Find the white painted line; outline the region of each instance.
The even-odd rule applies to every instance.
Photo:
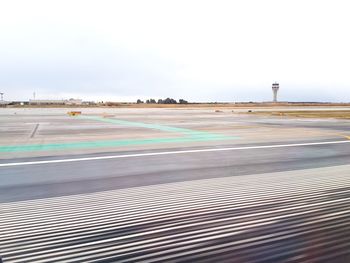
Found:
[[[0,164],[0,167],[19,166],[42,164],[62,163],[100,160],[114,159],[125,158],[140,157],[149,156],[168,155],[181,154],[192,153],[211,152],[229,151],[242,150],[259,149],[278,148],[292,147],[311,146],[323,145],[340,144],[350,143],[350,140],[344,140],[342,141],[336,141],[322,142],[308,143],[290,144],[274,145],[256,146],[240,147],[218,148],[204,149],[192,150],[172,151],[162,152],[146,153],[134,154],[120,155],[102,156],[81,158],[61,159],[56,160],[36,161],[26,162],[8,163],[4,163]]]

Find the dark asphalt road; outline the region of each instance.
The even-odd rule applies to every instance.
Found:
[[[0,187],[0,202],[5,202],[91,192],[174,182],[222,177],[276,172],[350,164],[350,143],[340,144],[305,146],[287,148],[253,149],[234,151],[211,152],[178,154],[169,156],[165,155],[135,157],[131,158],[100,160],[92,160],[85,162],[63,163],[46,164],[10,167],[0,167],[1,178]],[[10,162],[22,162],[43,160],[72,158],[72,156],[62,156],[50,158],[31,158],[16,160]],[[139,152],[108,153],[108,155],[143,153]],[[231,147],[234,145],[221,145],[217,148]],[[171,151],[184,150],[185,149],[171,149]],[[91,156],[80,155],[73,158]],[[185,148],[186,151],[193,148]],[[252,145],[243,145],[247,147]]]

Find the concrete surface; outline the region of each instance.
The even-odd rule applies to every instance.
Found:
[[[211,261],[215,258],[229,262],[234,258],[243,262],[277,262],[298,261],[327,262],[331,256],[334,262],[349,262],[349,213],[347,209],[350,185],[350,122],[341,120],[291,119],[244,115],[225,111],[186,109],[84,109],[81,117],[66,116],[67,109],[0,109],[0,232],[0,252],[6,262],[22,262],[33,258],[32,262],[58,262],[61,251],[54,255],[55,249],[68,251],[62,259],[66,262],[85,262],[102,260],[106,262],[142,260]],[[128,213],[132,220],[140,220],[156,211],[162,213],[171,208],[176,210],[163,220],[149,219],[137,227],[121,218]],[[82,216],[61,228],[53,229],[51,224],[59,225],[71,219],[69,214],[77,211],[90,211],[87,217]],[[245,229],[240,228],[242,213],[251,218]],[[295,207],[297,213],[279,212],[287,207]],[[209,229],[203,236],[189,238],[203,229]],[[78,228],[80,220],[85,220],[89,228]],[[268,212],[261,226],[259,212]],[[247,199],[257,209],[244,205]],[[179,231],[168,227],[181,224]],[[82,158],[86,160],[70,162],[66,160]],[[223,210],[215,210],[221,201]],[[215,218],[224,220],[217,223],[210,221]],[[194,222],[200,222],[201,227],[197,229]],[[103,232],[88,232],[96,228]],[[202,208],[198,211],[190,203]],[[161,232],[151,233],[155,227]],[[269,200],[268,204],[260,205],[265,200]],[[42,229],[38,233],[30,229]],[[285,215],[288,220],[277,217]],[[110,224],[106,217],[114,220]],[[182,218],[184,212],[189,216]]]

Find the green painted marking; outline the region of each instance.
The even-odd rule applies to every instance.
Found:
[[[99,117],[95,116],[79,116],[79,118],[94,120],[102,122],[111,123],[124,126],[135,127],[139,127],[143,128],[159,130],[162,131],[180,133],[189,136],[197,136],[212,135],[211,133],[182,128],[156,124],[152,124],[139,122],[135,122],[116,119],[112,119]]]
[[[93,148],[110,147],[130,146],[135,145],[143,145],[161,143],[181,143],[188,142],[211,141],[234,139],[238,137],[228,137],[228,136],[193,130],[173,127],[163,125],[142,123],[138,122],[133,122],[121,120],[104,118],[92,116],[81,116],[80,118],[88,119],[121,125],[126,126],[139,127],[164,131],[180,133],[185,135],[184,137],[176,138],[162,138],[140,139],[116,140],[89,141],[85,142],[62,143],[40,144],[17,145],[11,146],[0,146],[0,152],[20,152],[41,151],[58,150],[81,149]]]
[[[192,142],[207,141],[226,140],[231,137],[213,136],[209,137],[207,136],[203,137],[197,136],[199,137],[192,137],[170,138],[144,139],[124,140],[112,140],[102,141],[82,142],[68,143],[46,144],[31,144],[27,145],[5,146],[0,146],[0,152],[17,152],[38,151],[57,150],[80,149],[92,148],[111,147],[125,146],[138,145],[143,145],[159,143],[173,143]]]

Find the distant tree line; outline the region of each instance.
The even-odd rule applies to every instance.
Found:
[[[183,99],[181,99],[177,102],[175,99],[169,98],[165,98],[167,99],[160,99],[157,101],[154,99],[147,99],[145,103],[148,104],[178,104],[186,104],[189,102]],[[137,100],[137,104],[141,104],[145,102],[139,99]]]

